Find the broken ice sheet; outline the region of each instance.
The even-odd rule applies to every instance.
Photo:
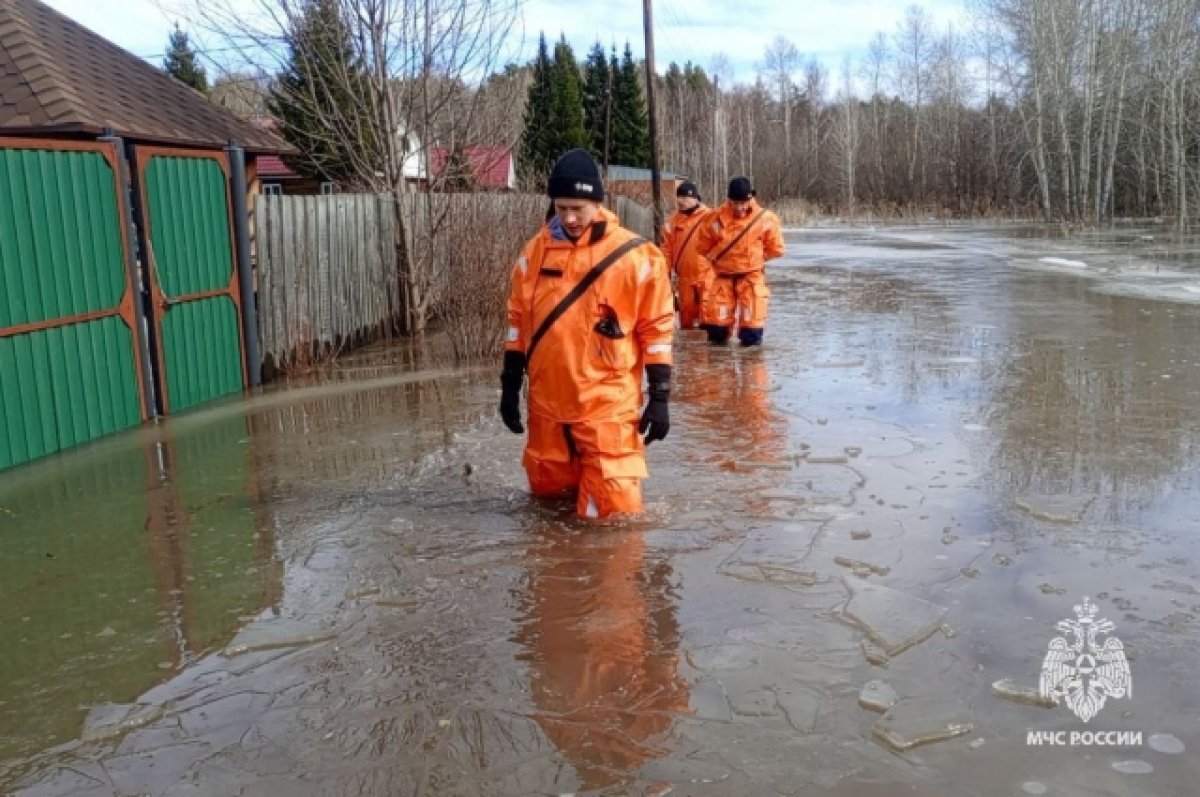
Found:
[[[1150,736],[1148,742],[1151,749],[1159,753],[1174,755],[1182,754],[1186,748],[1184,743],[1177,737],[1171,734],[1155,734]]]
[[[1009,679],[996,680],[992,685],[993,693],[999,697],[1013,702],[1046,708],[1053,708],[1056,704],[1052,699],[1042,696],[1037,688],[1022,686]]]
[[[141,704],[109,704],[92,706],[85,720],[80,739],[85,742],[97,741],[120,735],[153,722],[165,714],[165,707],[161,705]]]
[[[692,685],[690,692],[690,703],[693,715],[697,718],[724,722],[731,721],[731,712],[724,686],[717,679],[701,679]]]
[[[860,691],[858,701],[860,706],[868,710],[883,714],[897,702],[898,697],[893,688],[884,681],[874,680],[864,685]]]
[[[810,464],[847,464],[849,460],[847,453],[833,452],[815,452],[809,454],[804,460]]]
[[[835,564],[853,570],[859,570],[866,571],[867,574],[873,574],[884,576],[890,574],[890,568],[886,566],[873,564],[865,561],[853,559],[839,555],[834,557]]]
[[[224,651],[224,656],[231,657],[253,652],[304,646],[332,640],[337,634],[331,630],[318,628],[310,624],[284,618],[277,618],[254,623],[241,631],[230,643]]]
[[[1056,523],[1073,524],[1081,522],[1089,506],[1096,500],[1096,496],[1083,496],[1064,494],[1062,495],[1029,495],[1019,496],[1014,500],[1015,506],[1037,519]]]
[[[870,639],[889,656],[893,657],[926,640],[940,629],[947,615],[945,608],[908,594],[875,584],[865,583],[847,584],[852,596],[841,611],[844,617],[865,632]]]
[[[897,752],[904,752],[919,746],[946,740],[970,733],[973,729],[973,721],[969,710],[953,698],[936,695],[932,696],[903,699],[890,708],[872,727],[873,736],[886,747]]]

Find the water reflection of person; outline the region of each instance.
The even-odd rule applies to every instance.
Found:
[[[786,455],[788,445],[787,420],[773,405],[773,382],[771,372],[761,350],[740,353],[737,357],[721,351],[698,347],[681,352],[683,378],[678,393],[678,401],[687,408],[687,433],[700,436],[703,450],[722,452],[734,462],[778,460]]]
[[[623,529],[592,530],[584,534],[542,531],[528,556],[532,565],[526,597],[527,618],[516,635],[531,669],[531,695],[537,710],[533,717],[556,747],[571,761],[585,790],[629,782],[638,768],[666,751],[657,744],[673,724],[673,714],[690,713],[688,687],[678,672],[678,631],[669,563],[647,559],[642,531]]]

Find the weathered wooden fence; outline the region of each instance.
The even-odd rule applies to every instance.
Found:
[[[323,196],[259,196],[255,207],[260,335],[266,373],[309,362],[389,327],[402,311],[402,284],[394,243],[394,199],[387,195],[345,195]],[[433,276],[422,288],[429,300],[429,314],[446,331],[457,356],[478,357],[493,354],[501,344],[510,269],[522,245],[544,220],[549,201],[543,196],[527,194],[405,194],[398,202],[410,258],[423,259],[421,272]],[[652,211],[620,195],[609,200],[623,225],[646,238],[653,238]]]
[[[620,219],[621,225],[649,241],[654,241],[654,224],[653,213],[650,207],[642,205],[628,197],[616,195],[609,200],[610,206]]]
[[[396,252],[393,242],[393,212],[391,196],[345,194],[329,196],[259,196],[256,201],[256,252],[260,331],[262,350],[267,372],[324,355],[383,328],[399,311]]]

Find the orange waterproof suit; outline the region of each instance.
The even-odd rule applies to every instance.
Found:
[[[676,279],[679,303],[680,326],[684,329],[693,329],[699,320],[703,290],[708,278],[709,270],[707,262],[697,255],[700,226],[711,211],[703,205],[699,205],[690,213],[676,212],[664,227],[662,248],[672,272]]]
[[[546,497],[578,490],[577,509],[582,517],[602,518],[614,512],[633,513],[642,510],[641,482],[647,475],[643,443],[637,429],[642,398],[642,378],[644,365],[671,365],[674,324],[673,302],[666,263],[658,247],[648,243],[632,249],[606,270],[570,308],[550,326],[526,364],[528,379],[528,438],[523,460],[533,494]],[[527,352],[533,335],[553,309],[604,257],[634,237],[612,213],[602,208],[598,219],[577,243],[558,233],[553,219],[527,243],[513,270],[505,348],[511,352]]]
[[[744,344],[760,342],[767,315],[770,292],[767,286],[764,271],[765,263],[783,255],[785,250],[779,218],[772,212],[763,210],[756,201],[751,200],[749,213],[741,218],[735,216],[731,203],[727,201],[709,215],[699,233],[698,253],[708,264],[713,272],[704,292],[701,321],[714,342],[723,342],[736,324],[739,329],[739,337]]]

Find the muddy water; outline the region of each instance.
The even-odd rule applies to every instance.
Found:
[[[1142,274],[1077,275],[1041,257],[1110,265],[1125,256],[1109,243],[953,227],[948,230],[806,232],[790,235],[791,256],[773,272],[773,311],[764,350],[710,350],[693,334],[681,338],[671,438],[652,447],[647,516],[636,522],[584,526],[568,507],[529,501],[517,463],[520,443],[492,417],[494,374],[411,370],[411,358],[394,350],[360,353],[310,383],[216,408],[3,477],[0,498],[0,790],[28,794],[486,794],[1193,795],[1200,712],[1191,663],[1200,650],[1197,471],[1200,308],[1107,289]],[[1030,701],[1050,640],[1087,595],[1125,646],[1134,688],[1085,725],[1066,709]],[[1028,747],[1028,731],[1142,731],[1142,747]]]

